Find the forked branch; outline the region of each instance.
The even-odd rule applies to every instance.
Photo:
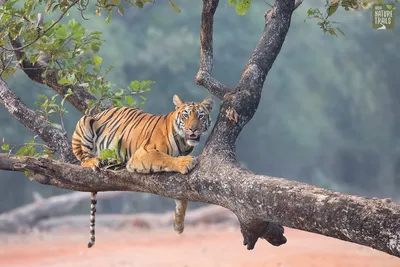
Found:
[[[211,75],[213,64],[213,29],[214,15],[218,6],[219,0],[203,0],[203,7],[201,19],[200,40],[200,67],[198,72],[195,78],[196,83],[203,86],[208,89],[211,93],[220,99],[222,99],[225,94],[230,91],[230,88],[220,82]]]

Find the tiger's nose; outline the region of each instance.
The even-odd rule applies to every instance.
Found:
[[[192,127],[194,128],[190,127],[189,126],[189,130],[193,132],[197,131],[199,129],[194,127]]]

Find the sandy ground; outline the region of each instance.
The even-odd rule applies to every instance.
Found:
[[[237,227],[227,226],[218,226],[198,227],[187,227],[182,235],[178,235],[171,229],[142,230],[138,229],[109,230],[105,228],[98,227],[96,245],[89,250],[86,246],[88,239],[88,229],[73,230],[66,230],[49,233],[37,233],[26,235],[0,235],[0,266],[41,267],[85,267],[89,266],[108,267],[137,266],[137,267],[160,266],[195,267],[202,266],[213,267],[238,266],[299,267],[400,267],[400,259],[372,249],[322,236],[286,228],[286,236],[289,242],[280,247],[275,247],[260,239],[253,251],[246,250],[242,243],[241,233]]]

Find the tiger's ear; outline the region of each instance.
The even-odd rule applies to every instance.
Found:
[[[179,96],[175,94],[173,97],[173,103],[175,104],[176,108],[179,108],[183,103],[183,102],[179,97]]]
[[[214,102],[214,101],[211,96],[208,96],[208,97],[204,99],[201,103],[201,104],[205,106],[210,113],[213,108]]]

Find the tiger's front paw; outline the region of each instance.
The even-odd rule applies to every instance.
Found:
[[[81,163],[81,166],[85,167],[89,167],[90,168],[94,171],[98,171],[100,167],[100,162],[98,158],[91,158],[86,160]]]
[[[198,158],[193,156],[182,156],[177,158],[177,171],[183,174],[186,174],[192,170],[198,163]]]

